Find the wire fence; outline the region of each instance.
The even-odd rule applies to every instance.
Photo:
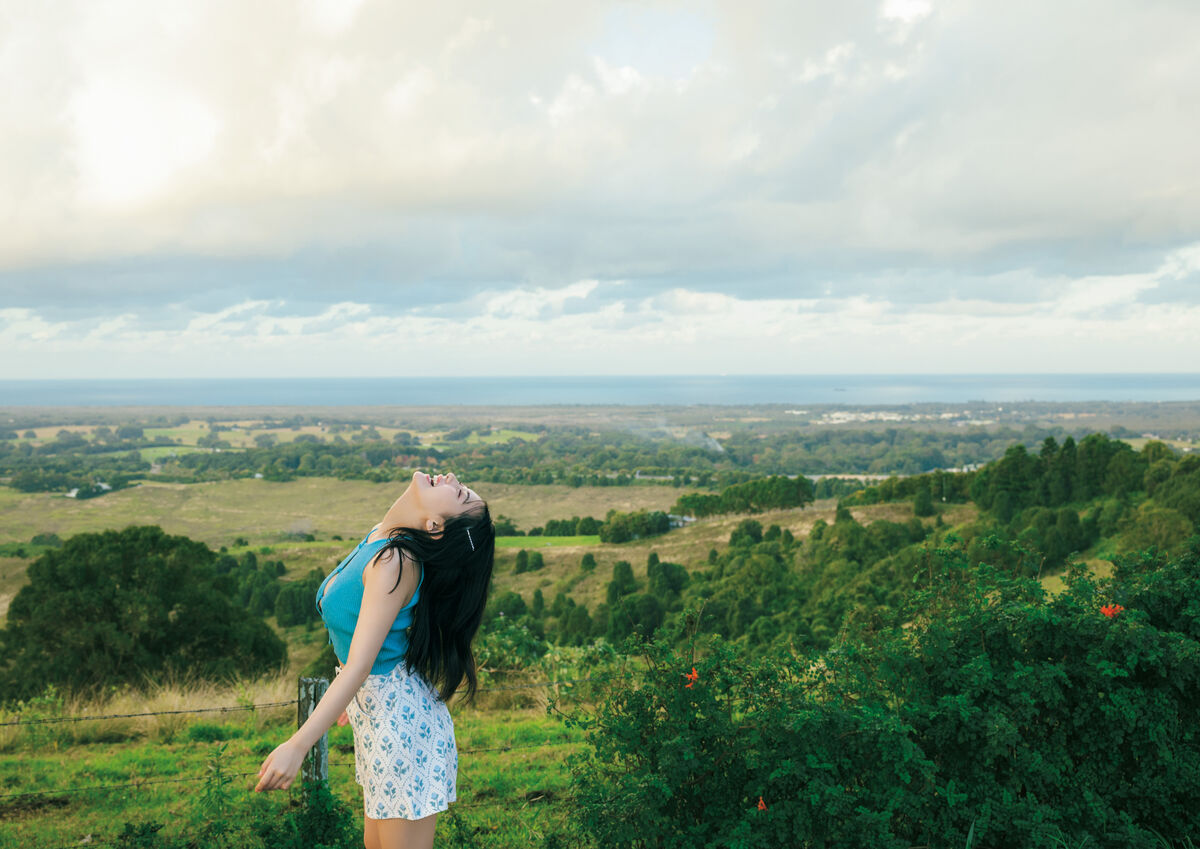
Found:
[[[254,710],[261,708],[292,706],[298,704],[298,699],[283,701],[244,705],[159,711],[119,714],[107,714],[61,717],[39,717],[28,719],[19,719],[0,722],[0,727],[22,726],[117,719],[213,712],[232,712]],[[601,679],[589,677],[582,678],[520,684],[481,687],[476,691],[480,693],[545,688],[583,683]]]
[[[152,785],[192,783],[207,780],[210,776],[206,774],[179,778],[142,779],[124,783],[17,793],[0,794],[0,800],[9,800],[22,798],[129,789],[138,790]],[[454,802],[454,809],[467,808],[523,808],[532,805],[559,804],[572,801],[572,797],[556,795],[549,791],[529,791],[521,799],[501,799]],[[554,741],[461,749],[459,754],[506,751],[528,748],[546,748],[565,745],[580,745],[582,741]],[[42,849],[72,849],[83,842],[90,846],[104,846],[117,845],[113,839],[97,839],[90,833],[84,840]],[[250,772],[226,772],[222,775],[228,780],[259,776],[258,770]],[[355,767],[355,761],[330,762],[330,766]]]
[[[273,702],[247,705],[172,710],[121,714],[108,714],[66,717],[40,717],[32,719],[22,719],[0,722],[0,727],[91,721],[110,719],[131,718],[211,712],[232,712],[279,706],[289,706],[297,704],[297,699],[287,701]]]
[[[211,770],[206,770],[204,774],[184,777],[137,778],[127,782],[77,787],[63,787],[36,791],[0,793],[0,812],[23,801],[47,797],[56,798],[73,794],[102,793],[124,790],[140,790],[154,785],[195,783],[211,779]],[[26,726],[172,715],[233,712],[296,706],[300,699],[217,707],[59,717],[38,717],[0,722],[0,727]],[[481,800],[455,803],[456,808],[497,807],[511,808],[565,801],[563,797],[544,791],[533,791],[518,799]],[[577,740],[546,740],[540,742],[514,743],[485,746],[471,746],[458,750],[459,754],[493,753],[525,749],[539,749],[582,744]],[[481,687],[477,692],[508,691],[573,685],[599,680],[592,677],[486,687]],[[258,770],[251,772],[227,772],[222,774],[228,780],[258,776]],[[111,839],[97,839],[88,834],[87,845],[92,846],[116,845]],[[354,761],[331,762],[329,766],[354,767]]]

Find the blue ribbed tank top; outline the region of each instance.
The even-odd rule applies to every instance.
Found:
[[[387,541],[386,537],[367,543],[371,530],[358,545],[322,582],[316,596],[316,606],[326,626],[337,657],[344,665],[347,661],[349,648],[360,611],[364,592],[363,571]],[[408,646],[407,629],[411,625],[423,578],[423,568],[418,584],[411,600],[400,611],[381,647],[369,674],[387,674],[404,659]]]

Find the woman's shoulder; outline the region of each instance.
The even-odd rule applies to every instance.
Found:
[[[363,582],[365,586],[369,572],[384,578],[389,590],[399,582],[397,589],[404,597],[411,598],[421,582],[423,566],[405,549],[391,546],[385,548],[367,564],[363,574]]]

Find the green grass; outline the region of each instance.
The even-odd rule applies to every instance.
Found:
[[[211,754],[224,740],[226,768],[237,775],[229,788],[249,803],[285,807],[299,790],[255,796],[252,792],[260,762],[295,729],[294,709],[271,708],[257,716],[212,714],[189,722],[162,739],[130,739],[63,747],[46,738],[32,739],[28,748],[0,755],[1,792],[7,794],[52,791],[44,797],[0,798],[0,846],[28,849],[74,845],[92,835],[91,842],[112,840],[127,822],[164,822],[163,837],[187,835],[188,821]],[[468,829],[487,836],[487,846],[522,847],[539,843],[542,835],[559,829],[566,816],[563,800],[569,789],[563,756],[581,747],[581,732],[567,728],[540,709],[486,711],[452,708],[459,753],[458,802],[450,811]],[[362,796],[354,777],[352,728],[335,726],[329,731],[331,791],[346,803],[361,824]],[[453,825],[449,813],[438,816],[436,845],[445,845]],[[53,791],[133,783],[141,786],[67,793]],[[518,745],[508,751],[470,751]],[[549,801],[530,803],[529,797],[548,797]]]
[[[469,444],[503,444],[518,439],[532,442],[539,438],[538,434],[526,431],[506,429],[501,428],[485,436],[481,436],[478,432],[472,432],[465,442]]]
[[[152,462],[157,461],[172,455],[181,456],[203,450],[193,446],[181,445],[164,445],[138,449],[143,460]]]
[[[186,445],[157,445],[159,446],[146,447],[135,449],[144,460],[153,462],[174,455],[180,456],[190,453],[209,450]],[[131,449],[113,449],[115,450],[94,453],[88,456],[94,457],[121,456],[128,454]]]
[[[160,435],[187,444],[193,444],[207,432],[207,428],[201,427],[200,422],[189,422],[188,424],[176,427],[144,427],[143,432],[144,438],[152,440]]]
[[[251,549],[262,558],[284,561],[287,579],[302,576],[315,567],[327,573],[376,524],[403,489],[402,484],[320,478],[301,478],[281,483],[250,479],[191,484],[152,481],[82,502],[47,493],[22,493],[0,486],[0,542],[27,542],[35,533],[56,532],[63,540],[77,533],[117,529],[133,524],[157,524],[170,534],[183,534],[217,549],[224,544],[235,554]],[[730,533],[743,516],[707,518],[662,536],[617,545],[600,543],[596,537],[515,537],[498,539],[496,578],[498,591],[515,590],[529,601],[538,587],[551,599],[560,590],[592,608],[604,599],[615,561],[630,561],[636,578],[645,581],[645,564],[651,551],[670,562],[688,564],[704,560],[710,548],[727,546]],[[483,483],[476,487],[489,502],[493,515],[506,515],[523,528],[542,526],[547,520],[583,516],[603,517],[608,510],[669,509],[682,491],[670,486],[603,487],[533,486]],[[755,516],[765,527],[775,523],[803,537],[819,517],[832,522],[835,501],[831,499],[803,509],[772,511]],[[0,610],[6,609],[14,593],[25,583],[28,560],[0,557]],[[905,521],[912,515],[910,504],[886,504],[852,509],[859,521],[882,519]],[[545,569],[513,575],[516,551],[521,548],[544,552]],[[943,515],[951,525],[969,521],[976,513],[971,505],[955,505]],[[593,552],[598,564],[594,572],[580,573],[580,561],[584,550]],[[286,540],[293,533],[314,533],[315,543]],[[246,548],[231,548],[239,536],[249,541]],[[342,535],[343,541],[330,541],[332,534]]]
[[[548,547],[591,546],[600,545],[600,537],[596,535],[583,535],[579,536],[534,536],[496,537],[496,548],[501,549],[526,549]]]
[[[323,477],[306,477],[284,483],[250,478],[205,483],[185,484],[148,480],[138,486],[79,502],[54,493],[24,493],[0,486],[0,541],[28,541],[36,532],[53,531],[64,539],[76,533],[120,528],[133,524],[158,524],[169,533],[186,535],[215,547],[229,545],[240,536],[256,545],[276,543],[283,532],[300,531],[324,538],[336,533],[356,543],[383,516],[407,482],[379,483]],[[549,520],[577,516],[604,516],[607,510],[669,509],[681,491],[669,486],[605,487],[531,486],[463,481],[475,487],[489,503],[492,514],[508,516],[522,528],[539,527]]]

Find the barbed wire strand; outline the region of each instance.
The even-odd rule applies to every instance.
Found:
[[[32,719],[22,719],[0,722],[0,727],[74,722],[184,714],[210,712],[234,712],[263,708],[296,705],[298,698],[287,701],[235,706],[158,711],[123,714],[109,714],[66,717],[43,717]],[[589,677],[575,679],[486,687],[479,688],[477,692],[482,693],[570,685],[603,679]]]
[[[88,721],[108,719],[129,718],[209,712],[232,712],[257,709],[267,707],[297,705],[298,699],[288,701],[234,706],[159,711],[125,714],[113,714],[66,717],[48,717],[0,722],[0,726],[14,726]]]

